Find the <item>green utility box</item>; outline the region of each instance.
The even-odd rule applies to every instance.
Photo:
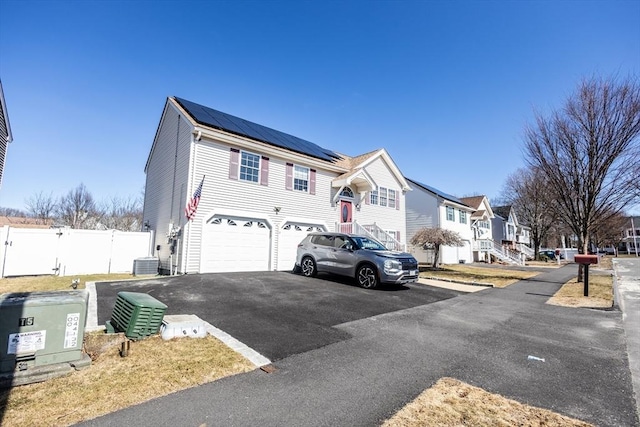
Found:
[[[0,372],[27,371],[32,368],[66,362],[71,363],[83,359],[82,350],[87,313],[88,295],[85,290],[75,290],[71,291],[61,291],[0,294]]]
[[[108,332],[123,332],[128,339],[137,340],[159,333],[167,306],[153,297],[144,293],[129,292],[121,291],[118,295],[111,317],[106,326]]]

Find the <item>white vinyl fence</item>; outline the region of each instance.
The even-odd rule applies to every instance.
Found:
[[[5,226],[0,229],[0,277],[35,275],[53,275],[66,276],[88,274],[132,273],[135,259],[150,256],[152,237],[151,232],[125,232],[113,230],[81,230],[64,228],[46,229],[15,228]]]

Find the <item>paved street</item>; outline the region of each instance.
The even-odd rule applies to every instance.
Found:
[[[632,384],[622,312],[615,310],[572,309],[547,305],[545,301],[567,280],[575,274],[576,265],[569,265],[501,289],[496,288],[349,321],[335,326],[336,333],[348,337],[309,351],[285,357],[274,363],[276,371],[270,374],[257,370],[170,395],[87,422],[91,426],[141,425],[274,426],[290,425],[319,426],[371,426],[390,416],[441,377],[450,376],[524,403],[545,408],[602,426],[640,426]],[[545,362],[528,360],[529,355],[543,358]],[[381,297],[395,294],[380,292]]]

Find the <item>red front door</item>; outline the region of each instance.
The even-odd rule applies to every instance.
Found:
[[[340,231],[348,234],[352,233],[352,202],[343,200],[341,200],[340,209]]]

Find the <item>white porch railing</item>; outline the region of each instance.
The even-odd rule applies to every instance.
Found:
[[[359,224],[356,220],[350,223],[335,223],[335,231],[347,234],[358,234],[368,236],[377,240],[390,250],[405,251],[406,249],[405,245],[399,241],[393,236],[381,228],[377,224],[363,225]]]
[[[524,265],[524,257],[519,252],[511,250],[496,242],[490,239],[479,240],[473,242],[473,250],[478,251],[485,251],[489,253],[504,262],[517,265]]]
[[[530,258],[534,258],[534,250],[525,244],[519,243],[516,247],[519,252],[523,253],[526,257]]]

